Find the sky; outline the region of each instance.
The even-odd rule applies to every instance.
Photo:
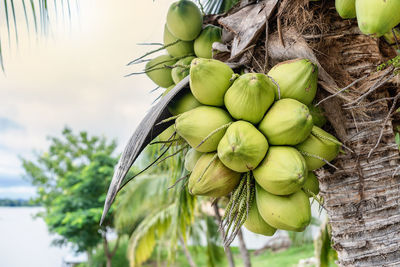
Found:
[[[48,37],[37,37],[32,28],[27,32],[21,7],[16,6],[19,33],[17,46],[12,28],[10,45],[8,45],[7,26],[0,15],[0,36],[3,42],[3,50],[6,72],[0,75],[0,198],[31,198],[35,191],[23,177],[24,172],[21,165],[20,157],[33,159],[34,152],[45,151],[48,146],[47,136],[60,136],[62,129],[66,126],[71,127],[75,132],[85,130],[90,134],[104,136],[110,139],[116,139],[119,145],[116,151],[121,151],[158,94],[149,92],[156,87],[145,75],[129,77],[122,77],[130,72],[142,70],[143,66],[125,66],[129,61],[155,48],[136,44],[150,42],[162,42],[163,28],[168,7],[174,1],[170,0],[91,0],[79,1],[71,0],[71,20],[68,24],[62,18],[67,16],[60,13],[56,16],[50,12],[50,17],[54,22],[50,28]]]

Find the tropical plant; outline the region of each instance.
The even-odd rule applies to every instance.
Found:
[[[7,44],[11,46],[12,43],[18,45],[19,39],[19,34],[22,27],[26,28],[29,35],[32,30],[37,35],[47,35],[49,32],[49,25],[55,20],[59,20],[59,17],[67,23],[71,18],[71,9],[78,5],[75,0],[72,4],[72,0],[63,0],[59,1],[55,0],[51,1],[43,0],[5,0],[0,2],[0,27],[5,25],[7,30],[7,40],[0,38],[0,66],[4,72],[3,48]],[[25,22],[23,26],[19,21],[19,16],[23,16]]]
[[[50,148],[45,152],[35,154],[35,160],[21,159],[27,178],[37,189],[37,196],[33,200],[44,207],[44,211],[37,215],[44,219],[50,232],[58,234],[53,243],[60,246],[72,243],[77,251],[86,252],[90,255],[93,249],[102,242],[105,253],[107,257],[108,266],[111,266],[111,259],[116,250],[111,251],[107,237],[113,225],[113,218],[111,213],[101,227],[99,223],[104,203],[106,189],[111,179],[114,167],[117,161],[117,157],[113,155],[116,145],[115,141],[109,142],[103,137],[89,136],[85,131],[75,135],[70,128],[65,128],[62,132],[62,138],[50,137]]]

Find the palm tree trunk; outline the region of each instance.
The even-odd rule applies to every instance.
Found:
[[[244,266],[247,267],[251,267],[251,261],[249,252],[247,248],[244,240],[243,235],[242,229],[240,229],[237,234],[238,238],[239,247],[240,251]]]
[[[235,267],[235,265],[232,252],[230,248],[231,247],[224,247],[224,250],[230,267]],[[218,199],[217,199],[214,204],[213,206],[216,218],[219,225],[221,225],[222,219],[219,212],[218,201]],[[224,238],[225,234],[225,233],[224,229],[221,229],[221,235],[222,239]]]
[[[180,241],[186,257],[190,266],[191,267],[196,267],[196,265],[194,261],[186,244],[186,243],[181,235],[180,236]]]

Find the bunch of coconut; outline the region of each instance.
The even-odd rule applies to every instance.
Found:
[[[169,106],[170,111],[177,115],[172,133],[176,131],[191,147],[185,158],[185,168],[191,173],[188,183],[189,192],[194,195],[216,198],[231,195],[231,202],[239,202],[244,199],[249,202],[245,210],[238,211],[238,224],[242,221],[247,229],[256,233],[266,235],[273,235],[277,229],[293,231],[303,231],[311,221],[310,197],[315,197],[319,191],[318,180],[312,171],[322,167],[338,155],[341,144],[336,138],[319,127],[325,123],[325,119],[318,108],[312,105],[317,89],[318,67],[308,59],[297,59],[280,63],[272,68],[267,75],[260,73],[235,74],[233,70],[223,62],[212,59],[196,58],[191,61],[190,72],[190,100],[185,95],[177,96]],[[251,196],[251,190],[255,190],[255,198]]]
[[[222,28],[212,25],[207,25],[203,26],[203,15],[197,5],[191,1],[187,0],[181,0],[172,4],[169,8],[167,15],[163,38],[164,44],[167,54],[161,55],[149,61],[146,65],[145,72],[152,81],[160,87],[165,88],[164,95],[189,74],[190,63],[197,57],[204,58],[212,58],[213,54],[212,45],[215,42],[221,42]],[[181,92],[181,96],[184,100],[197,106],[199,105],[188,89]],[[192,106],[177,110],[171,105],[170,113],[175,114],[182,113]],[[172,127],[161,136],[165,137],[171,132]]]
[[[400,22],[400,0],[335,0],[336,10],[342,18],[347,19],[357,18],[359,29],[365,34],[369,34],[378,37],[384,36],[385,40],[390,44],[396,43],[396,39],[400,42],[400,31],[396,27]]]

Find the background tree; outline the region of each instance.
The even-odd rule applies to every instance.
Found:
[[[34,201],[44,206],[45,210],[38,215],[44,219],[50,232],[60,235],[53,242],[60,246],[69,243],[75,244],[76,251],[90,253],[99,243],[103,242],[105,253],[107,257],[107,266],[111,266],[111,259],[115,250],[110,251],[107,235],[113,223],[112,211],[102,226],[98,226],[101,215],[107,187],[110,182],[117,157],[113,155],[116,145],[115,141],[109,142],[103,137],[89,136],[85,131],[75,135],[68,127],[62,131],[62,138],[51,137],[48,151],[35,155],[35,160],[22,159],[27,178],[37,189],[37,196]]]

